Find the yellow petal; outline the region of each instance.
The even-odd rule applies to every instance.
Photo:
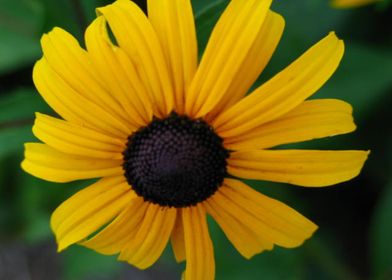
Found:
[[[182,215],[180,210],[178,210],[176,220],[171,237],[171,242],[175,257],[177,262],[181,262],[185,260],[186,257],[185,252],[184,230],[183,228]]]
[[[135,195],[126,182],[123,177],[113,177],[111,178],[105,178],[75,194],[58,207],[53,214],[51,220],[51,226],[56,236],[58,244],[58,250],[60,251],[73,244],[85,238],[100,228],[112,219],[123,209]]]
[[[118,260],[124,260],[137,267],[140,269],[145,269],[155,263],[162,253],[169,240],[176,218],[177,211],[175,208],[163,207],[150,203],[143,221],[139,229],[133,238],[127,242],[126,247],[121,252]]]
[[[173,90],[167,64],[158,38],[150,22],[136,4],[128,0],[118,0],[112,4],[98,9],[98,12],[102,14],[109,23],[111,29],[119,45],[127,54],[130,59],[136,64],[137,70],[152,99],[155,106],[155,113],[162,118],[172,111],[173,107]]]
[[[81,126],[87,126],[95,130],[97,130],[105,134],[109,134],[125,140],[136,128],[131,126],[126,122],[115,117],[77,92],[56,73],[50,66],[45,58],[43,58],[34,65],[33,76],[34,82],[40,94],[51,107],[61,116],[65,119]]]
[[[100,78],[116,100],[121,104],[124,113],[128,120],[133,120],[134,124],[145,126],[152,120],[152,106],[148,94],[137,73],[135,66],[130,62],[124,67],[119,57],[118,53],[123,51],[121,49],[113,45],[109,37],[106,26],[106,22],[103,16],[99,16],[88,28],[85,34],[85,38],[88,54]]]
[[[273,244],[289,248],[300,246],[303,242],[311,236],[317,228],[313,223],[291,208],[280,202],[263,195],[255,191],[240,181],[232,179],[226,179],[224,184],[215,195],[206,202],[207,210],[223,229],[228,238],[236,248],[244,257],[249,258],[265,249],[269,250],[273,248]]]
[[[95,158],[110,159],[123,159],[122,153],[125,148],[125,142],[116,138],[108,136],[88,128],[42,114],[36,112],[36,119],[33,128],[34,135],[49,146],[61,152],[71,154]]]
[[[282,182],[309,187],[321,187],[335,184],[349,180],[357,176],[360,172],[368,156],[369,152],[365,151],[329,151],[307,150],[270,150],[254,151],[241,151],[232,153],[228,162],[228,170],[229,174],[242,178]]]
[[[248,259],[252,257],[256,254],[260,253],[266,250],[271,250],[273,247],[273,242],[266,240],[264,236],[256,233],[245,224],[245,222],[238,218],[236,214],[221,206],[216,200],[219,200],[221,198],[221,194],[217,193],[211,198],[204,203],[208,213],[212,216],[222,229],[229,240],[233,245],[237,249],[241,255]]]
[[[127,242],[133,238],[140,227],[146,212],[149,204],[144,202],[141,197],[134,197],[128,204],[126,208],[109,224],[103,229],[91,238],[80,243],[81,245],[94,250],[102,254],[109,255],[117,254],[126,247]]]
[[[100,159],[82,156],[77,156],[60,152],[60,151],[54,149],[45,144],[35,143],[27,143],[25,146],[25,158],[21,165],[26,172],[32,175],[45,180],[55,182],[68,182],[76,180],[95,178],[118,175],[122,175],[124,172],[122,168],[122,160],[108,159]]]
[[[184,109],[185,97],[197,67],[197,44],[194,19],[190,0],[166,0],[160,1],[152,0],[148,0],[148,15],[159,39],[169,68],[169,72],[173,81],[174,91],[174,99],[176,111],[180,114],[184,114]]]
[[[200,64],[190,88],[186,101],[186,113],[195,118],[203,116],[210,112],[230,89],[230,86],[238,73],[244,69],[242,68],[243,62],[248,60],[247,56],[256,40],[272,1],[270,0],[261,1],[257,0],[233,0],[226,9],[214,29],[212,33]]]
[[[321,99],[319,100],[310,100],[304,102],[286,114],[272,121],[262,125],[245,134],[241,134],[226,138],[224,144],[227,149],[234,150],[248,150],[269,148],[279,145],[298,142],[342,134],[352,132],[356,127],[353,121],[351,105],[343,101],[334,99]]]
[[[52,31],[42,37],[41,42],[44,56],[50,66],[72,89],[80,94],[88,100],[120,119],[123,119],[124,113],[123,109],[110,92],[106,91],[104,85],[99,79],[91,62],[87,55],[86,51],[82,49],[76,39],[70,34],[61,28],[55,27]]]
[[[293,109],[318,90],[330,77],[336,69],[343,55],[344,49],[344,45],[342,41],[338,39],[334,33],[330,33],[329,35],[312,47],[304,54],[289,66],[235,105],[217,117],[213,124],[219,134],[223,137],[229,137],[250,131],[260,125],[277,118]]]
[[[353,8],[368,5],[374,3],[380,2],[383,0],[332,0],[331,3],[332,7],[337,8]]]
[[[210,118],[215,116],[227,109],[243,98],[268,63],[278,44],[282,35],[285,23],[283,17],[275,12],[269,11],[263,24],[252,46],[233,79],[227,91],[222,98],[222,99],[212,111]]]
[[[206,217],[206,213],[204,207],[200,204],[196,205],[198,206],[183,208],[182,212],[184,231],[184,236],[186,256],[186,260],[185,280],[213,280],[215,276],[215,265],[212,241],[210,239]]]

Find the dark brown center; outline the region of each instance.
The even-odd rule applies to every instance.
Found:
[[[147,201],[163,206],[178,207],[187,207],[203,201],[210,197],[221,185],[226,174],[227,159],[229,154],[223,145],[223,141],[204,120],[193,120],[188,117],[173,113],[165,119],[155,119],[147,126],[140,129],[128,138],[127,148],[124,152],[124,163],[125,177],[136,193]]]

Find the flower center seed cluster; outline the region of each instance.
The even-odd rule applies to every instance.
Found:
[[[136,193],[147,201],[163,206],[182,207],[193,206],[205,200],[215,193],[222,183],[227,174],[226,159],[229,154],[222,144],[222,139],[216,135],[210,126],[202,120],[192,120],[185,116],[179,116],[174,112],[164,119],[155,119],[147,126],[134,133],[129,137],[127,147],[124,153],[124,164],[125,176]]]

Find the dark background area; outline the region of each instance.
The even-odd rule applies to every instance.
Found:
[[[346,43],[346,52],[340,67],[328,83],[313,98],[340,98],[352,104],[358,129],[352,134],[294,145],[299,148],[340,149],[371,149],[371,155],[360,176],[353,180],[333,187],[312,189],[265,182],[248,182],[256,189],[282,201],[299,210],[321,227],[316,234],[300,248],[289,250],[280,248],[254,257],[249,261],[242,258],[229,243],[215,223],[211,220],[211,232],[214,243],[217,268],[217,279],[349,279],[392,279],[392,99],[392,7],[382,4],[347,10],[337,10],[330,7],[326,0],[280,0],[273,3],[273,9],[286,17],[286,28],[282,40],[266,71],[261,75],[258,84],[273,76],[333,29]],[[35,111],[52,113],[34,88],[31,77],[33,64],[41,55],[39,42],[41,35],[56,26],[64,28],[78,38],[82,45],[83,31],[95,15],[94,9],[112,1],[88,0],[0,0],[0,280],[27,279],[37,280],[58,279],[70,280],[89,279],[179,279],[184,266],[176,264],[169,247],[154,267],[146,271],[140,271],[128,265],[116,261],[115,257],[102,256],[76,245],[60,254],[56,254],[56,245],[49,227],[49,221],[52,211],[65,199],[89,183],[56,184],[42,181],[23,173],[19,166],[23,156],[23,143],[35,140],[31,132]],[[222,0],[193,0],[200,53],[202,53],[212,28],[228,1]],[[135,1],[145,8],[145,1]]]

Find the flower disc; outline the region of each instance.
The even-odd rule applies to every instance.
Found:
[[[229,152],[223,147],[223,141],[206,122],[199,120],[193,120],[185,116],[181,116],[173,113],[165,119],[155,119],[147,126],[142,128],[129,137],[127,147],[124,153],[124,164],[125,176],[137,194],[146,200],[163,206],[182,207],[194,205],[210,197],[222,183],[226,173],[226,160]]]

